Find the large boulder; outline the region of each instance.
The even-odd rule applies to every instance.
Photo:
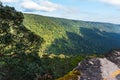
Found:
[[[76,68],[73,70],[77,70],[82,74],[78,77],[81,77],[77,80],[120,80],[120,50],[113,50],[106,54],[104,58],[100,58],[88,59],[80,62]]]
[[[105,55],[106,58],[111,61],[117,65],[118,65],[119,69],[120,67],[120,49],[115,50],[111,51]]]

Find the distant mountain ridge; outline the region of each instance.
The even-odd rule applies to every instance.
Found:
[[[112,49],[120,48],[120,25],[108,23],[91,22],[81,21],[73,20],[58,18],[48,17],[39,15],[29,14],[24,14],[25,17],[24,22],[23,22],[26,27],[33,32],[34,32],[38,35],[44,38],[45,42],[42,46],[41,51],[41,53],[47,53],[62,54],[60,53],[67,54],[80,54],[84,53],[88,54],[93,53],[104,53]]]

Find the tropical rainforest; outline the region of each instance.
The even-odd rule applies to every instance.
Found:
[[[84,21],[70,20],[66,19],[49,17],[31,14],[23,14],[22,12],[16,11],[14,7],[4,6],[0,1],[0,80],[54,80],[62,76],[70,71],[82,60],[88,58],[92,58],[97,56],[101,56],[103,55],[100,55],[105,53],[111,49],[120,47],[120,25],[108,23],[90,22]]]

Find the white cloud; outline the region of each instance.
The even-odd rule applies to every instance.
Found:
[[[105,3],[112,4],[110,5],[120,6],[120,0],[99,0]]]
[[[22,7],[23,8],[27,10],[36,11],[45,11],[49,12],[54,11],[61,8],[61,5],[56,4],[51,2],[47,0],[38,0],[38,2],[37,2],[30,0],[24,0],[21,5]]]
[[[120,0],[84,0],[87,1],[94,1],[101,2],[112,5],[116,6],[120,6]],[[79,1],[80,1],[81,0],[79,0]]]
[[[41,8],[38,4],[32,1],[24,1],[21,5],[23,8],[28,9],[36,10],[40,10]]]
[[[2,2],[8,2],[6,3],[11,2],[17,2],[19,0],[0,0]]]

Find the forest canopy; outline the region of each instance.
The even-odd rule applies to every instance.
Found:
[[[4,24],[6,21],[6,23],[10,22],[15,25],[20,25],[23,21],[24,17],[22,13],[17,11],[16,11],[14,7],[5,6],[4,7],[0,1],[0,19],[4,20]]]

